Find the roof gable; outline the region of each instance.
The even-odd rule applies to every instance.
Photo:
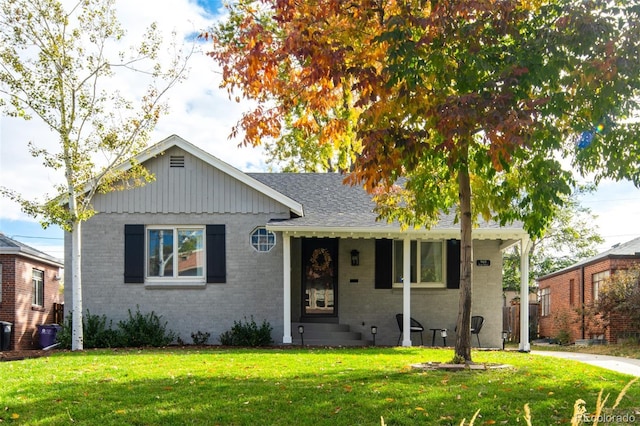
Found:
[[[190,154],[200,159],[206,163],[252,188],[289,208],[291,212],[299,216],[304,214],[302,204],[279,192],[273,188],[253,178],[249,175],[224,162],[216,157],[190,143],[176,135],[172,135],[157,143],[138,154],[134,159],[141,164],[165,152],[173,147],[177,147]],[[130,162],[126,162],[120,168],[120,170],[126,170],[131,167]]]

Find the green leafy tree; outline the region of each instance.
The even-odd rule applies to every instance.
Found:
[[[457,330],[470,330],[472,282],[472,227],[481,218],[504,224],[519,220],[532,237],[540,238],[574,186],[574,173],[591,173],[596,181],[602,178],[629,179],[640,186],[640,149],[637,120],[629,119],[637,112],[640,83],[640,7],[637,0],[531,0],[509,1],[279,0],[239,1],[229,5],[229,17],[203,36],[213,39],[211,57],[223,67],[223,87],[255,102],[257,106],[243,116],[233,133],[243,130],[245,144],[257,145],[287,133],[291,127],[321,136],[320,144],[356,135],[351,147],[357,154],[347,183],[361,185],[375,196],[380,217],[410,226],[433,226],[442,210],[457,210],[461,231],[461,278]],[[454,360],[471,362],[471,333],[457,334]],[[353,104],[344,103],[344,92],[352,93]],[[337,108],[348,108],[349,115],[337,114]]]
[[[29,142],[31,155],[41,158],[46,167],[64,173],[64,183],[55,186],[53,195],[45,201],[29,200],[9,188],[1,188],[0,192],[20,204],[25,212],[41,219],[43,226],[57,224],[70,233],[72,241],[71,276],[73,328],[72,345],[73,350],[83,350],[82,334],[81,224],[94,214],[91,202],[95,193],[124,189],[141,185],[152,179],[151,174],[137,163],[125,171],[122,164],[146,145],[149,134],[166,108],[162,100],[167,91],[184,77],[189,54],[176,49],[167,63],[161,56],[163,52],[161,39],[155,24],[150,25],[142,42],[128,52],[117,51],[126,34],[115,16],[115,0],[81,0],[69,5],[68,9],[58,0],[0,0],[0,94],[5,113],[26,119],[37,118],[55,134],[58,140],[57,150],[43,148],[45,141]],[[146,79],[140,86],[147,89],[138,97],[120,92],[113,84],[113,75],[123,76],[128,72],[131,77]]]
[[[543,235],[538,238],[533,238],[529,255],[529,286],[530,290],[534,288],[535,279],[569,266],[583,259],[596,255],[598,246],[604,242],[594,224],[596,217],[589,208],[582,206],[578,199],[580,195],[594,190],[594,186],[588,185],[580,188],[565,200],[565,204],[559,208],[551,223]],[[503,258],[503,289],[519,291],[521,282],[520,271],[520,249],[517,245],[505,251]]]
[[[594,315],[597,315],[605,327],[608,327],[613,321],[625,319],[629,321],[629,331],[640,332],[640,311],[637,306],[640,306],[640,264],[635,264],[628,268],[615,271],[605,282],[599,290],[598,299],[590,308]]]

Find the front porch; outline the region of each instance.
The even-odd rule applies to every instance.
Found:
[[[354,346],[373,344],[372,325],[377,328],[376,345],[392,346],[397,344],[400,332],[394,315],[404,313],[404,330],[409,330],[409,318],[413,317],[422,323],[425,329],[423,336],[425,346],[432,346],[432,329],[447,329],[447,345],[455,345],[455,326],[458,314],[459,288],[447,284],[447,275],[452,273],[451,263],[459,270],[459,258],[445,249],[447,240],[455,239],[456,229],[446,233],[429,231],[363,236],[332,232],[328,234],[292,232],[282,232],[284,269],[283,290],[283,306],[284,326],[282,344],[301,344],[303,337],[305,345]],[[474,259],[481,260],[473,265],[472,315],[483,315],[485,321],[480,337],[483,347],[502,347],[502,250],[515,243],[527,244],[522,232],[512,232],[511,238],[507,239],[474,236]],[[331,241],[335,246],[334,272],[332,290],[312,297],[313,287],[304,279],[307,274],[309,250],[302,247],[309,242]],[[415,248],[423,241],[441,241],[443,246],[441,282],[422,282],[416,277],[417,271]],[[405,333],[400,338],[402,347],[420,344],[420,335]],[[395,251],[381,249],[380,240],[395,241]],[[388,287],[380,284],[380,275],[386,270],[390,281]],[[434,346],[442,346],[443,341],[438,331]],[[528,341],[520,337],[524,350],[528,350]],[[298,334],[298,325],[304,325],[304,336]],[[413,283],[404,282],[402,276],[411,276]],[[352,252],[358,252],[358,262],[352,261]],[[398,255],[399,246],[403,256]],[[471,343],[476,346],[476,338]],[[401,276],[393,278],[399,272]]]

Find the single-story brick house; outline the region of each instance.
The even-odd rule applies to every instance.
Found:
[[[243,173],[177,136],[173,135],[141,153],[135,158],[156,176],[155,181],[137,189],[96,195],[93,205],[98,213],[83,224],[83,304],[93,314],[104,314],[115,321],[126,317],[128,309],[158,313],[185,342],[191,342],[190,334],[199,331],[211,333],[210,343],[217,343],[219,335],[244,319],[267,320],[273,327],[273,340],[279,344],[299,343],[298,324],[305,324],[304,344],[367,344],[372,340],[371,325],[377,326],[376,344],[395,345],[400,334],[395,315],[401,312],[420,321],[426,329],[424,343],[431,343],[431,329],[448,329],[449,343],[453,342],[459,299],[459,226],[452,215],[445,215],[433,229],[403,229],[397,224],[377,220],[372,199],[362,188],[344,185],[340,174]],[[481,336],[482,346],[501,347],[502,339],[502,250],[512,244],[529,240],[520,226],[501,227],[494,223],[483,223],[474,231],[473,314],[486,317]],[[71,271],[70,238],[66,235],[66,268]],[[408,346],[419,336],[405,333],[401,344]],[[65,294],[67,306],[72,306],[71,291]],[[443,344],[438,332],[436,344]]]
[[[37,325],[54,323],[54,304],[62,303],[63,297],[61,290],[61,274],[63,266],[63,261],[4,235],[0,232],[0,321],[11,323],[11,343],[8,349],[17,350],[32,349],[39,348]]]
[[[568,332],[570,342],[594,339],[615,343],[620,333],[631,331],[628,327],[628,322],[621,318],[614,318],[608,328],[604,329],[590,320],[588,315],[582,315],[581,306],[591,306],[596,298],[601,284],[618,270],[627,269],[634,263],[640,263],[640,237],[622,244],[619,244],[600,254],[548,275],[538,278],[540,309],[541,314],[539,332],[541,337],[556,338],[563,333]]]

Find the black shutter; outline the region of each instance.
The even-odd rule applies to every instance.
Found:
[[[226,264],[225,225],[206,225],[206,246],[207,258],[206,262],[207,272],[207,283],[226,283]]]
[[[393,273],[392,269],[393,261],[393,240],[389,239],[375,239],[375,289],[392,289]]]
[[[125,225],[124,236],[124,283],[144,283],[144,257],[145,249],[144,244],[145,236],[145,225]]]
[[[455,239],[451,239],[446,241],[447,254],[446,252],[447,260],[447,289],[459,289],[460,285],[460,261],[461,249],[460,240]]]

